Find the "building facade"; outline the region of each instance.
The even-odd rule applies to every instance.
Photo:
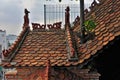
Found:
[[[0,30],[0,63],[1,65],[1,62],[4,56],[2,55],[2,51],[8,48],[8,43],[6,35],[6,31],[4,30]],[[4,75],[3,68],[0,66],[0,80],[4,80]]]
[[[4,30],[5,31],[1,30],[0,31],[0,53],[2,53],[2,49],[3,50],[8,48],[8,42],[6,36],[6,31]],[[2,58],[2,54],[0,54],[1,56]]]
[[[17,37],[18,36],[11,34],[10,34],[6,36],[8,41],[8,46],[9,48],[11,44],[12,45],[15,41]]]

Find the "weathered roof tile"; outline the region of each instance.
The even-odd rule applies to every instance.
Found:
[[[16,62],[16,64],[14,65],[12,65],[8,62],[6,62],[2,65],[5,66],[9,66],[7,67],[14,66],[46,66],[46,61],[49,60],[50,60],[51,64],[51,66],[64,66],[77,65],[82,63],[88,59],[93,55],[95,54],[110,42],[115,39],[115,37],[120,35],[120,9],[119,4],[120,6],[120,0],[114,0],[114,4],[112,1],[113,0],[106,0],[101,4],[93,7],[89,13],[86,13],[86,16],[88,20],[91,15],[89,14],[94,14],[95,20],[97,22],[97,26],[94,31],[95,33],[95,38],[86,42],[87,43],[81,44],[80,43],[80,38],[75,34],[78,33],[79,35],[79,30],[80,28],[78,22],[76,24],[74,28],[73,29],[73,34],[72,36],[70,30],[66,30],[68,31],[66,33],[65,30],[55,30],[49,31],[51,30],[35,31],[30,31],[27,35],[23,43],[20,48],[17,52],[12,61]],[[73,49],[73,42],[77,42],[75,44],[77,49],[75,49],[78,55],[78,61],[72,62],[68,60],[68,55],[69,51],[67,43],[69,44],[69,48]],[[18,41],[16,41],[16,43],[21,40],[18,39]],[[15,46],[16,45],[11,46],[14,48]],[[22,36],[18,37],[21,39]],[[24,35],[22,32],[21,35]],[[98,7],[96,8],[94,8],[94,7]],[[74,41],[72,39],[73,37]]]

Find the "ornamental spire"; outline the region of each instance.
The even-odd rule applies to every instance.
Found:
[[[31,13],[26,9],[24,9],[24,14],[25,12],[24,19],[23,29],[29,26],[29,15],[27,14]]]

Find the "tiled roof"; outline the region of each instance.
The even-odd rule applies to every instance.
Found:
[[[53,31],[49,31],[35,32],[33,31],[29,32],[29,33],[26,38],[23,44],[19,50],[17,54],[13,60],[14,63],[14,61],[17,62],[16,66],[20,66],[18,65],[25,66],[40,66],[45,65],[46,61],[46,60],[50,59],[52,64],[52,65],[56,65],[58,64],[59,66],[59,63],[65,64],[64,60],[65,61],[67,61],[67,54],[66,56],[67,52],[66,45],[65,35],[64,31],[60,30],[62,31],[57,32]]]
[[[38,31],[34,31],[34,30],[29,32],[24,41],[11,62],[15,62],[17,63],[12,66],[45,66],[46,61],[49,60],[50,60],[51,64],[51,66],[64,66],[77,65],[82,63],[86,60],[90,58],[91,56],[95,54],[111,41],[114,40],[115,37],[120,35],[120,0],[100,0],[98,0],[102,2],[102,5],[100,2],[98,5],[98,3],[93,6],[92,4],[91,7],[91,11],[85,14],[88,19],[91,15],[94,16],[96,23],[97,21],[97,26],[95,29],[95,38],[92,40],[90,40],[83,44],[80,44],[80,38],[75,34],[77,33],[79,29],[79,26],[78,21],[73,30],[73,35],[76,41],[77,51],[78,55],[78,61],[69,61],[68,58],[69,54],[68,56],[69,51],[68,50],[68,46],[70,47],[72,46],[66,44],[70,42],[73,40],[67,40],[69,37],[65,30],[62,30],[60,29],[56,31],[57,30],[49,30],[51,31],[46,30]],[[9,63],[5,63],[2,65],[7,66],[11,66],[11,64]],[[70,48],[71,49],[75,47]],[[68,32],[69,34],[69,31]]]
[[[97,22],[97,27],[95,29],[95,38],[92,40],[90,40],[83,44],[79,45],[76,46],[78,46],[78,50],[80,54],[79,55],[79,59],[83,59],[84,60],[88,59],[93,55],[97,53],[97,51],[101,50],[101,49],[111,41],[114,40],[115,37],[120,35],[120,0],[107,0],[102,2],[105,2],[102,4],[98,4],[93,7],[93,9],[91,9],[91,11],[87,13],[86,14],[85,18],[88,19],[92,16],[93,17],[95,18],[95,22]],[[76,21],[76,27],[74,27],[74,31],[77,32],[78,32],[78,31],[80,28],[78,24],[79,24],[79,22],[77,23]],[[76,39],[78,45],[80,42],[80,38],[76,36]],[[103,0],[99,0],[101,1]]]

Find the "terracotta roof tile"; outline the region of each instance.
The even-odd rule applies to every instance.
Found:
[[[90,58],[91,54],[89,54],[89,53],[85,55],[84,59],[86,59]]]
[[[51,61],[51,63],[55,64],[53,65],[58,65],[59,63],[59,67],[61,65],[66,65],[62,63],[66,63],[63,61],[67,61],[67,53],[65,36],[64,33],[65,35],[64,31],[61,30],[59,33],[55,31],[41,32],[31,32],[33,31],[29,32],[29,33],[22,45],[18,52],[13,60],[13,61],[17,62],[16,65],[17,66],[42,66],[44,65],[45,67],[45,61],[48,59],[52,60]],[[38,44],[40,45],[36,47],[36,44]]]
[[[91,11],[91,14],[95,12],[95,17],[96,17],[95,19],[97,23],[97,27],[95,29],[95,38],[92,40],[80,45],[81,46],[78,46],[79,53],[83,53],[79,56],[80,60],[84,60],[83,61],[86,59],[90,58],[92,54],[93,55],[96,54],[99,49],[100,51],[103,47],[103,46],[107,45],[110,41],[114,40],[115,37],[120,35],[120,22],[119,24],[120,18],[120,7],[118,5],[118,4],[120,5],[120,1],[115,1],[115,3],[110,2],[113,0],[106,0],[105,3],[101,4],[101,6],[98,6],[100,7],[96,9],[98,10]],[[77,26],[76,29],[74,27],[74,31],[78,32],[77,31],[79,26]],[[76,40],[78,40],[77,37]],[[118,10],[118,6],[119,8]],[[117,9],[114,9],[115,8]]]
[[[83,59],[84,59],[85,55],[86,54],[83,54],[79,56],[80,60]],[[89,51],[88,50],[88,52],[89,52]]]
[[[42,66],[46,66],[46,61],[49,60],[50,60],[51,64],[51,66],[66,66],[77,65],[82,63],[87,59],[88,59],[93,55],[95,54],[110,42],[115,39],[115,37],[120,35],[120,9],[119,4],[120,6],[120,0],[115,0],[113,4],[112,0],[106,0],[101,4],[93,7],[89,13],[88,14],[87,12],[85,17],[89,17],[87,18],[88,20],[94,12],[95,20],[97,22],[97,26],[94,31],[95,33],[95,38],[86,42],[87,43],[81,44],[80,45],[80,40],[76,33],[78,33],[80,28],[78,22],[77,23],[73,29],[73,35],[71,35],[69,29],[66,33],[65,30],[56,30],[50,31],[52,30],[34,31],[30,31],[27,35],[23,43],[20,48],[17,52],[12,61],[16,62],[16,64],[14,65],[9,64],[11,63],[4,63],[3,66]],[[67,43],[69,44],[69,48],[74,50],[72,42],[73,43],[72,37],[75,41],[77,43],[73,44],[76,45],[78,56],[78,61],[72,62],[68,60],[68,56],[69,50],[68,52],[68,47]],[[93,8],[96,7],[98,8]],[[13,47],[14,48],[15,44]],[[21,34],[23,34],[22,32]],[[67,40],[66,38],[67,36]]]

